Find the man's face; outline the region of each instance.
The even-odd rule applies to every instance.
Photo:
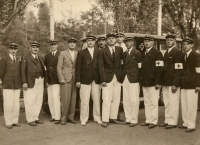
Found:
[[[187,52],[192,49],[193,46],[194,45],[188,42],[183,42],[183,47],[185,51],[186,52]]]
[[[104,40],[98,40],[98,46],[101,48],[105,48],[106,41]]]
[[[166,40],[166,44],[168,48],[170,48],[174,46],[176,42],[176,40],[172,38],[167,38]]]
[[[70,50],[74,50],[76,46],[76,43],[74,42],[69,42],[68,45],[69,43],[69,48]]]
[[[39,50],[39,47],[37,46],[31,46],[30,49],[29,49],[32,54],[38,54]]]
[[[122,43],[124,41],[124,37],[122,36],[117,36],[116,42],[117,40],[118,43]]]
[[[51,44],[51,51],[56,51],[58,47],[58,45],[57,44],[53,44],[52,46]]]
[[[107,40],[107,44],[108,46],[112,46],[115,45],[116,41],[116,38],[114,37],[109,37],[105,40]]]
[[[14,48],[10,48],[8,49],[9,53],[10,54],[16,56],[16,54],[18,50],[19,49]]]
[[[124,42],[126,43],[125,44],[127,48],[128,49],[132,48],[134,44],[134,41],[132,40],[128,40]]]
[[[95,44],[95,40],[91,39],[87,39],[86,41],[87,45],[89,48],[93,48]]]
[[[154,41],[150,40],[144,40],[144,45],[147,49],[153,47],[154,43]]]

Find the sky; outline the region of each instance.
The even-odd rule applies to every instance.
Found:
[[[75,19],[78,19],[80,15],[81,11],[87,11],[91,9],[91,2],[88,2],[92,0],[53,0],[54,6],[54,15],[55,21],[61,21],[66,20],[71,17]],[[34,11],[34,12],[36,16],[38,12],[38,8],[35,7],[31,5],[27,8],[27,11]],[[46,2],[49,4],[49,0],[36,0],[37,3]],[[62,1],[64,2],[61,2]]]

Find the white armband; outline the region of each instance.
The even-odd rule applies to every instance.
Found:
[[[161,61],[156,61],[156,66],[164,66],[164,62],[160,60]]]
[[[183,69],[183,64],[181,63],[175,63],[175,69]]]
[[[143,64],[139,63],[138,64],[138,68],[141,68],[141,65]]]
[[[196,69],[195,67],[196,73],[200,73],[200,67],[196,67]]]

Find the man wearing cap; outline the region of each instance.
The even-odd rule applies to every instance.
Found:
[[[121,47],[122,47],[124,53],[127,49],[127,48],[125,44],[124,45],[124,41],[125,35],[122,33],[120,32],[116,34],[116,44],[114,45]]]
[[[50,43],[50,53],[48,53],[45,57],[45,64],[47,69],[48,83],[49,84],[47,89],[48,93],[48,100],[49,108],[51,113],[51,117],[50,122],[54,122],[55,124],[59,124],[60,122],[61,111],[60,108],[60,84],[58,78],[57,72],[58,56],[60,52],[56,49],[58,49],[58,41],[56,40],[50,40],[49,45]]]
[[[39,115],[41,110],[43,99],[43,95],[44,87],[48,87],[48,83],[46,71],[46,67],[45,67],[43,59],[38,55],[40,44],[36,41],[30,43],[30,49],[29,47],[30,53],[23,57],[23,59],[21,65],[21,69],[22,85],[24,92],[24,100],[26,117],[27,121],[31,126],[35,126],[38,124],[42,124],[44,123],[40,120],[39,119]]]
[[[163,66],[164,66],[162,53],[158,50],[153,47],[154,45],[154,37],[150,36],[151,35],[146,35],[144,38],[144,45],[146,49],[146,51],[143,55],[142,65],[140,71],[140,84],[142,87],[144,96],[145,114],[146,119],[145,123],[142,123],[141,126],[148,126],[149,129],[153,128],[157,126],[158,118],[158,105],[159,95],[161,84],[161,79],[163,71]]]
[[[102,49],[102,53],[100,59],[100,63],[102,70],[100,74],[103,89],[102,92],[103,103],[102,114],[102,118],[103,124],[102,122],[102,127],[106,127],[108,126],[109,118],[112,123],[121,123],[117,121],[117,116],[119,107],[121,90],[122,74],[121,66],[121,62],[123,51],[122,47],[116,46],[115,47],[116,39],[116,35],[113,33],[109,33],[108,35],[107,33],[106,41],[107,45],[106,45],[105,49]]]
[[[97,43],[98,47],[100,50],[104,48],[105,48],[106,42],[106,37],[102,36],[100,36],[99,38],[98,36]]]
[[[88,35],[86,38],[87,48],[83,50],[79,51],[77,58],[76,69],[76,86],[81,89],[80,90],[80,95],[81,103],[80,114],[81,126],[85,126],[88,120],[89,116],[89,109],[90,93],[93,101],[93,115],[94,121],[98,123],[99,124],[101,124],[100,109],[100,82],[101,84],[100,77],[100,68],[101,70],[99,63],[100,51],[99,49],[94,47],[96,39],[96,37],[92,35]]]
[[[67,121],[72,123],[74,124],[78,123],[74,120],[76,101],[76,95],[75,76],[75,67],[77,55],[77,51],[75,50],[77,41],[76,39],[72,37],[68,41],[68,48],[65,50],[60,52],[60,54],[58,57],[57,71],[60,84],[61,105],[61,125],[65,125]]]
[[[132,127],[136,126],[138,122],[139,102],[139,95],[140,91],[139,80],[139,70],[141,66],[141,62],[142,58],[141,53],[137,50],[135,49],[134,44],[134,38],[132,37],[126,37],[124,40],[125,44],[127,48],[127,51],[123,53],[123,63],[124,65],[122,77],[123,87],[123,103],[126,121],[124,124],[129,124],[130,127]]]
[[[162,79],[162,83],[163,97],[165,108],[165,119],[164,124],[160,124],[159,126],[161,127],[165,127],[165,129],[169,129],[174,128],[177,126],[179,114],[179,110],[180,90],[180,86],[181,72],[183,68],[182,59],[182,52],[176,48],[176,36],[172,34],[168,34],[166,37],[166,42],[167,50],[165,54],[164,55],[164,70]]]
[[[20,96],[21,80],[20,68],[21,58],[17,58],[16,55],[18,50],[18,46],[16,43],[13,43],[9,44],[8,52],[9,54],[0,60],[0,86],[3,90],[4,108],[4,113],[5,123],[7,128],[10,129],[14,126],[20,126],[20,124],[18,122],[19,115],[20,109],[19,100]]]
[[[198,92],[200,92],[200,54],[192,50],[193,46],[193,39],[187,37],[182,40],[183,48],[185,52],[183,64],[183,74],[181,80],[181,103],[182,115],[183,123],[179,128],[187,129],[186,132],[192,132],[195,130],[196,126],[197,108],[198,96]]]

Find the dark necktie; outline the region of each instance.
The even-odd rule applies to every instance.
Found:
[[[14,55],[13,54],[13,59],[14,65],[16,63],[16,59]]]
[[[38,62],[38,57],[39,56],[35,55],[35,61]]]
[[[126,61],[127,61],[130,55],[129,53],[130,49],[127,49]]]
[[[187,52],[184,57],[185,62],[187,59]]]
[[[114,60],[115,58],[115,52],[113,48],[112,50],[112,56]]]

